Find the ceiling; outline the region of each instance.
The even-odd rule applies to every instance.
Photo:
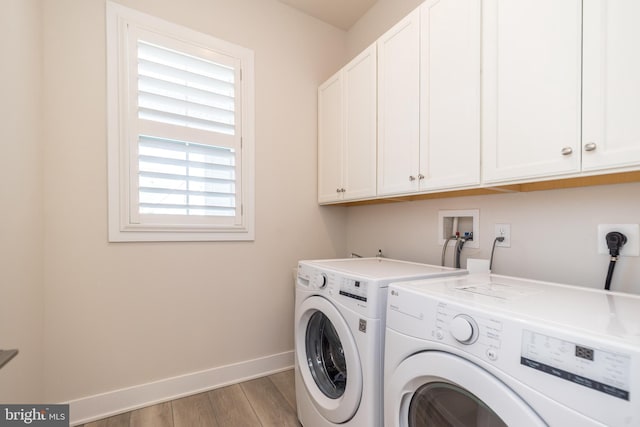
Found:
[[[279,0],[279,1],[325,22],[344,30],[348,30],[351,26],[375,4],[377,0]]]

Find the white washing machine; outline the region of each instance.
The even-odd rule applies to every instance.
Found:
[[[382,379],[383,375],[384,328],[387,290],[389,282],[414,278],[467,274],[464,270],[379,258],[351,258],[334,260],[300,261],[297,273],[295,307],[295,381],[298,417],[304,427],[318,427],[345,426],[374,427],[383,425]]]
[[[640,426],[640,297],[636,296],[487,274],[474,274],[457,278],[392,284],[389,288],[385,356],[385,426],[530,427]]]

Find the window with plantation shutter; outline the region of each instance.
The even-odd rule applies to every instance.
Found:
[[[109,159],[109,235],[111,241],[253,240],[253,53],[246,49],[108,2],[107,7],[108,37]]]

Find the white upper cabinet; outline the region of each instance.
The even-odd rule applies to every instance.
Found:
[[[640,0],[426,0],[319,88],[319,203],[328,203],[549,180],[640,170]]]
[[[338,72],[319,87],[318,92],[318,199],[320,203],[333,201],[341,199],[343,156],[342,149],[343,145],[342,104],[342,84],[341,73]]]
[[[583,170],[588,171],[601,169],[633,167],[637,169],[640,162],[640,0],[584,0],[583,91],[583,121],[582,156]]]
[[[376,48],[374,44],[359,55],[323,84],[318,91],[319,106],[318,143],[318,202],[323,203],[352,200],[372,197],[376,195]]]
[[[345,144],[344,149],[345,161],[344,176],[344,200],[360,199],[376,195],[376,121],[377,101],[376,84],[377,80],[376,55],[376,48],[375,43],[349,63],[344,69],[344,76]]]
[[[480,25],[481,17],[479,0],[429,0],[420,7],[421,42],[420,51],[420,151],[419,190],[445,189],[480,184],[480,54],[481,42]]]
[[[581,0],[484,0],[483,5],[483,36],[482,167],[483,181],[488,183],[574,173],[579,172],[581,163],[581,69],[582,18]]]
[[[476,185],[480,181],[480,3],[476,0],[429,0],[382,36],[378,42],[379,95],[378,102],[379,119],[378,126],[378,193],[382,195],[408,193]]]
[[[416,191],[419,172],[419,118],[420,76],[419,72],[420,60],[420,43],[419,10],[416,9],[378,39],[378,194],[383,195]]]

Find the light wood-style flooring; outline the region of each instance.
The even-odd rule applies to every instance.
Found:
[[[293,369],[283,372],[179,399],[143,408],[86,424],[82,427],[278,427],[301,426],[297,419]]]

